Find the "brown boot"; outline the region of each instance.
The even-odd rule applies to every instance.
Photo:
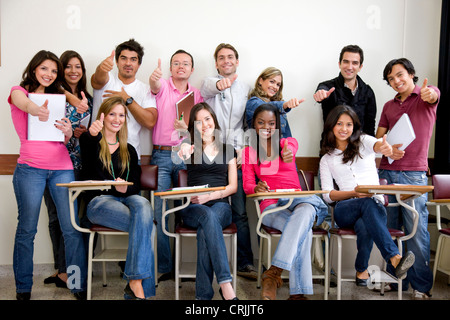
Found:
[[[283,271],[283,269],[273,266],[272,266],[262,274],[262,285],[261,298],[264,300],[276,300],[277,288],[281,287],[282,283],[281,274]]]

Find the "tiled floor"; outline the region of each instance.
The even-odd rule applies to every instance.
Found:
[[[112,262],[108,264],[108,286],[103,288],[100,264],[94,264],[94,272],[92,292],[92,300],[123,300],[123,290],[126,284],[125,280],[121,279],[119,276],[120,269],[116,263]],[[34,272],[34,282],[31,300],[74,300],[68,289],[58,288],[53,285],[43,285],[44,278],[52,274],[54,271],[51,265],[35,265]],[[387,292],[383,297],[378,293],[363,287],[357,287],[353,282],[343,283],[342,300],[397,300],[397,292]],[[11,266],[0,266],[0,300],[15,300],[15,286],[13,272]],[[260,296],[260,290],[256,288],[256,282],[239,277],[237,280],[237,296],[242,300],[259,300]],[[434,288],[432,300],[450,300],[450,286],[447,285],[448,277],[444,274],[438,273]],[[156,290],[156,296],[151,299],[157,300],[173,300],[175,295],[174,292],[174,280],[167,280],[169,281],[160,282]],[[194,282],[183,282],[180,291],[180,300],[190,300],[195,298],[195,289]],[[319,283],[314,283],[314,295],[308,297],[312,300],[323,300],[324,286]],[[278,291],[278,297],[280,300],[287,299],[289,295],[288,282],[285,281],[283,285]],[[403,300],[413,300],[411,288],[409,291],[403,293]],[[330,288],[329,295],[329,300],[336,300],[336,288]],[[214,284],[216,291],[215,299],[220,299],[218,292],[218,285]]]

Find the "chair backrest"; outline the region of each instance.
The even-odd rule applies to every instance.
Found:
[[[298,175],[301,187],[302,190],[307,191],[314,190],[314,173],[311,171],[304,171],[300,169],[299,171],[298,169]]]
[[[433,198],[436,199],[450,199],[450,175],[444,174],[437,174],[432,176],[432,184],[434,187],[433,194]]]
[[[186,169],[181,169],[183,170],[179,170],[178,175],[178,186],[181,187],[187,187],[187,180],[188,176],[187,171]]]
[[[140,178],[141,185],[141,189],[144,190],[157,190],[158,186],[158,167],[157,165],[153,165],[147,164],[149,165],[141,165],[141,180]]]

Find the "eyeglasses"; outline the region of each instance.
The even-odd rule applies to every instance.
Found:
[[[173,62],[172,65],[174,67],[179,67],[181,64],[183,67],[187,67],[191,66],[191,64],[186,62],[182,63],[178,62]]]

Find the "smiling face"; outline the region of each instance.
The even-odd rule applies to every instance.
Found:
[[[83,72],[80,60],[78,58],[74,57],[73,58],[72,57],[64,68],[64,74],[65,80],[69,85],[72,89],[76,87],[78,83],[81,79],[83,75]]]
[[[334,127],[333,128],[333,132],[336,139],[336,145],[338,149],[342,150],[346,147],[348,143],[348,139],[349,139],[353,132],[353,121],[351,117],[347,114],[343,113],[339,118]]]
[[[347,52],[345,52],[342,57],[342,59],[339,63],[339,66],[341,74],[344,78],[347,81],[351,81],[355,79],[358,73],[362,68],[362,66],[360,62],[360,57],[359,53]]]
[[[235,74],[237,68],[239,64],[239,60],[237,59],[234,51],[230,49],[226,48],[223,48],[218,52],[216,62],[216,70],[217,68],[219,74],[225,77],[227,77]]]
[[[118,133],[123,126],[125,122],[126,119],[125,108],[122,104],[116,104],[105,117],[104,120],[104,125],[105,131],[107,131],[111,133]]]
[[[204,141],[210,141],[214,139],[214,135],[215,125],[214,120],[211,114],[208,110],[204,109],[202,109],[197,112],[195,119],[195,125],[197,130],[201,133],[202,139]]]
[[[40,85],[40,87],[35,91],[38,92],[43,92],[43,90],[47,87],[51,85],[56,79],[58,75],[58,67],[56,62],[48,59],[42,62],[34,71],[35,76]]]
[[[395,91],[399,93],[402,100],[406,99],[413,91],[415,87],[414,79],[414,75],[409,74],[403,65],[399,64],[395,64],[392,68],[392,70],[387,76],[387,80],[389,84]]]
[[[172,76],[174,80],[188,80],[194,70],[192,67],[192,61],[191,57],[187,54],[183,53],[178,53],[180,54],[175,54],[172,58],[170,69]]]
[[[279,74],[270,78],[268,78],[264,80],[261,78],[259,79],[259,83],[261,87],[262,91],[263,90],[269,99],[275,96],[278,92],[282,84],[282,78]]]
[[[261,112],[259,112],[255,115],[254,116],[254,121],[253,125],[256,132],[260,139],[266,140],[270,140],[274,134],[275,133],[276,125],[276,116],[273,112],[265,110]]]

